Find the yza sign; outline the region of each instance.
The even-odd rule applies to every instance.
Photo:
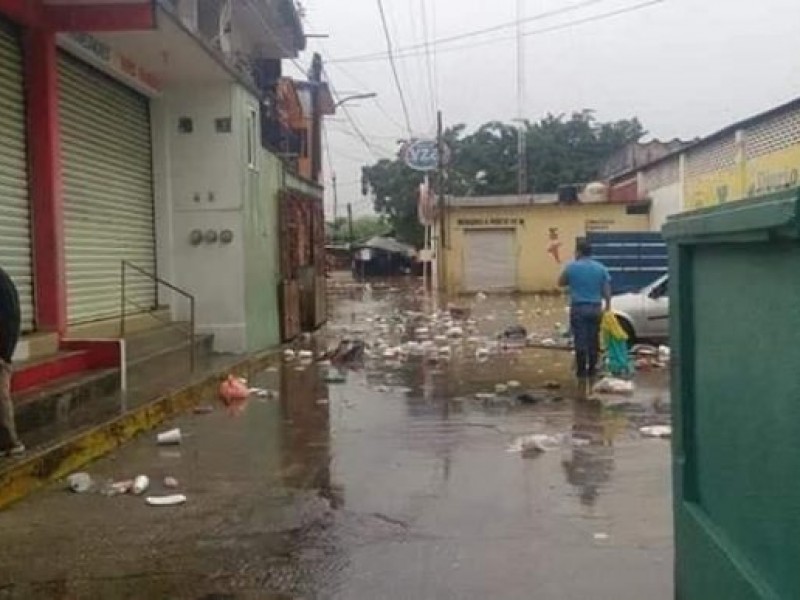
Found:
[[[436,170],[439,166],[439,157],[438,142],[434,140],[417,139],[419,140],[412,140],[404,144],[400,151],[400,157],[407,166],[415,171],[428,172]],[[443,153],[442,164],[445,165],[449,162],[451,153],[447,145],[442,144]]]

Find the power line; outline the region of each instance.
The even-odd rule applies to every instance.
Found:
[[[393,47],[382,0],[376,0],[380,14],[383,30],[387,45],[388,56],[398,93],[400,98],[405,120],[406,127],[409,138],[413,135],[407,103],[401,85],[393,52]]]
[[[419,0],[420,6],[422,25],[422,31],[424,39],[427,70],[427,75],[428,85],[432,110],[432,115],[435,116],[437,108],[436,90],[436,86],[434,81],[433,66],[431,54],[430,36],[428,24],[427,9],[426,0]]]
[[[593,5],[610,1],[608,0],[585,0],[572,5],[536,14],[521,20],[517,19],[497,25],[480,29],[474,30],[435,40],[429,43],[434,47],[473,37],[481,36],[506,29],[514,28],[521,24],[537,21],[582,9]],[[337,63],[348,62],[362,62],[366,59],[387,57],[387,52],[378,51],[332,60]],[[425,48],[426,44],[422,43],[399,48],[395,50],[401,54],[411,51]]]
[[[323,72],[326,78],[332,94],[336,102],[340,104],[339,108],[344,113],[347,120],[358,138],[373,156],[374,158],[379,160],[380,158],[379,154],[367,138],[346,106],[341,103],[341,98],[333,85],[327,72],[323,66]]]
[[[580,25],[603,20],[617,16],[641,10],[657,4],[666,2],[666,0],[648,0],[650,1],[644,2],[613,11],[608,12],[581,19],[578,19],[554,26],[528,31],[523,33],[523,37],[539,35],[571,28]],[[466,44],[449,47],[439,50],[440,53],[456,51],[475,48],[515,39],[517,36],[504,36],[470,44]],[[419,55],[419,52],[409,52],[395,55],[394,60],[410,58]],[[386,60],[385,56],[359,60],[359,62],[371,62],[381,60]]]

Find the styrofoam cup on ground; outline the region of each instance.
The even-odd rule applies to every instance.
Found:
[[[181,429],[176,428],[158,434],[157,439],[159,445],[177,445],[181,443],[182,439]]]

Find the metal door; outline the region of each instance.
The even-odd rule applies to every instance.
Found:
[[[515,250],[515,232],[511,229],[466,230],[464,238],[464,268],[465,292],[514,290],[517,286],[517,268]]]
[[[19,40],[13,31],[0,21],[0,265],[15,282],[20,298],[23,331],[31,331],[34,327],[33,281],[26,139],[26,118],[22,56]]]
[[[154,206],[152,184],[151,132],[148,99],[73,58],[63,53],[59,61],[60,107],[65,204],[68,319],[70,324],[117,316],[120,311],[120,266],[122,260],[128,260],[150,273],[155,273]],[[127,296],[143,311],[156,305],[156,283],[144,277],[133,274],[125,287]]]

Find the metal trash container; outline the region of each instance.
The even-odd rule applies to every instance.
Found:
[[[680,215],[670,220],[663,231],[669,246],[670,269],[673,423],[673,480],[676,559],[676,597],[682,600],[800,599],[800,192],[790,191]]]

